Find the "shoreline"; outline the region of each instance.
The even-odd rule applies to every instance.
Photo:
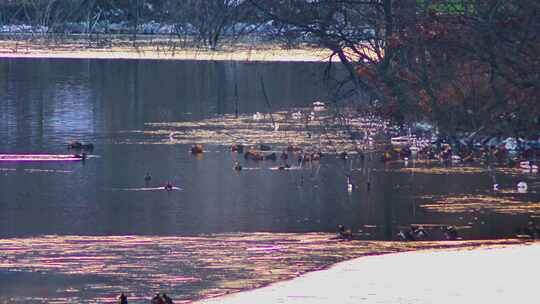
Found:
[[[170,60],[185,61],[189,60],[206,61],[234,61],[257,62],[328,62],[331,52],[325,49],[303,48],[286,49],[275,46],[256,47],[242,46],[215,51],[206,50],[192,47],[175,49],[160,48],[153,46],[132,47],[126,46],[115,46],[104,48],[95,48],[83,47],[78,44],[71,44],[67,43],[48,47],[42,44],[15,40],[0,40],[0,58],[47,58],[70,59],[103,59]],[[340,62],[335,57],[332,62]]]
[[[351,263],[357,260],[362,261],[367,258],[373,258],[391,256],[400,256],[405,254],[418,253],[457,252],[464,251],[504,249],[505,248],[529,246],[536,244],[540,247],[540,242],[532,239],[530,240],[513,238],[511,239],[488,239],[468,240],[446,241],[433,241],[401,242],[404,244],[419,244],[411,247],[402,249],[402,251],[382,251],[366,252],[348,259],[342,260],[335,263],[325,265],[309,271],[300,273],[298,275],[280,280],[271,282],[252,288],[248,288],[236,291],[213,295],[186,302],[187,303],[211,304],[216,303],[221,303],[222,300],[226,300],[233,304],[238,303],[243,303],[245,302],[235,300],[237,296],[241,297],[245,294],[257,293],[260,290],[273,289],[275,285],[288,284],[304,277],[309,276],[314,273],[332,271],[332,269],[342,264]],[[247,303],[259,303],[260,299],[252,299]],[[282,302],[276,301],[267,303],[280,303]],[[396,243],[390,241],[386,243]],[[229,301],[231,299],[235,301]]]
[[[396,294],[387,292],[374,293],[373,286],[385,287],[389,284],[400,288],[404,291],[417,288],[416,283],[427,277],[431,278],[422,289],[430,290],[442,286],[442,291],[448,291],[442,282],[449,277],[454,280],[468,279],[475,283],[476,278],[471,279],[472,274],[457,278],[451,273],[454,263],[459,262],[475,267],[482,263],[494,264],[498,265],[516,263],[534,264],[533,258],[540,252],[540,241],[531,242],[512,243],[493,245],[481,245],[458,247],[448,247],[440,249],[423,249],[363,256],[340,262],[321,269],[305,273],[287,280],[275,282],[258,288],[245,290],[216,297],[203,299],[193,302],[202,304],[209,303],[326,303],[393,303],[397,300],[408,303],[412,300],[421,300],[413,303],[432,303],[436,302],[455,303],[438,294],[438,298],[428,298],[430,295],[410,294],[404,297],[401,293]],[[412,265],[416,266],[412,260],[430,263],[434,266],[443,265],[450,269],[429,275],[425,274],[437,267],[426,267],[418,269],[419,273],[413,274],[410,270],[402,281],[400,277],[404,272],[399,272],[397,279],[395,270],[401,266],[408,267]],[[463,299],[459,299],[460,303],[470,303],[476,301],[485,302],[476,295],[469,292],[460,294]],[[506,282],[505,277],[499,278],[481,274],[480,279],[484,280],[483,288],[500,279]],[[505,293],[520,292],[516,290],[516,285],[523,284],[527,278],[522,276],[522,281],[513,280],[514,285]],[[529,251],[526,258],[508,260],[509,257],[514,257],[525,251]],[[341,292],[334,292],[336,288],[346,289]],[[365,274],[368,270],[376,270],[377,272],[370,271],[366,278]],[[473,286],[471,290],[478,290],[479,286]],[[422,296],[428,297],[426,301],[421,301]],[[452,291],[446,296],[453,296]],[[473,262],[471,256],[476,256]],[[361,279],[360,283],[354,279]],[[472,297],[475,301],[468,301]]]
[[[443,250],[481,248],[497,248],[531,243],[520,239],[416,242],[370,241],[344,241],[332,238],[327,234],[280,234],[259,233],[253,234],[228,234],[209,236],[175,237],[129,236],[59,236],[49,235],[29,240],[18,238],[2,239],[2,244],[13,249],[6,256],[0,271],[17,269],[35,280],[33,284],[27,285],[22,281],[21,290],[5,299],[17,302],[35,300],[31,290],[45,277],[31,277],[37,270],[63,277],[75,273],[83,273],[87,276],[101,276],[112,280],[121,275],[126,282],[139,281],[143,277],[144,286],[107,284],[97,290],[88,289],[86,295],[74,294],[70,296],[74,302],[98,298],[113,302],[119,290],[126,290],[130,300],[136,303],[148,299],[149,295],[164,291],[179,303],[188,303],[218,299],[224,296],[241,294],[282,283],[296,280],[311,273],[330,270],[338,264],[353,260],[387,255],[393,253],[421,252]],[[194,265],[201,265],[196,269],[205,269],[206,275],[196,272],[189,274],[176,271],[163,271],[183,261],[189,261],[194,254],[199,257]],[[62,290],[79,286],[74,280],[49,286],[55,290]],[[180,282],[209,282],[212,287],[196,286],[184,288]],[[140,255],[143,251],[147,256],[144,265],[133,270],[134,261],[140,262]],[[61,292],[46,297],[50,301],[61,301],[66,297]],[[114,274],[110,274],[102,265],[115,260]],[[59,261],[55,254],[59,249],[69,253]],[[28,253],[37,243],[42,251]],[[151,277],[161,276],[157,287]],[[85,260],[74,264],[82,255]],[[231,269],[240,269],[241,276]],[[214,249],[216,241],[222,245]],[[216,259],[224,253],[227,257]],[[117,252],[128,252],[127,256]],[[210,280],[208,276],[219,276]],[[275,265],[274,261],[283,261]],[[41,266],[35,264],[36,259]],[[0,276],[0,280],[8,278]],[[82,283],[87,282],[81,277]]]

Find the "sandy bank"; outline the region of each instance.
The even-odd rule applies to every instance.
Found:
[[[137,48],[122,46],[116,46],[108,48],[82,48],[78,45],[74,46],[67,44],[62,46],[44,47],[43,45],[26,42],[0,40],[0,58],[66,58],[89,59],[141,59],[164,60],[199,60],[222,61],[230,60],[239,61],[269,61],[273,62],[280,61],[314,62],[327,61],[331,53],[327,50],[323,49],[292,49],[270,48],[249,48],[243,47],[232,50],[212,51],[192,48],[171,50],[171,49],[151,47],[141,47]]]
[[[388,303],[533,303],[537,301],[537,282],[536,277],[540,272],[540,264],[537,260],[540,256],[540,242],[529,245],[490,249],[427,251],[411,252],[359,258],[338,264],[326,270],[309,273],[293,280],[274,284],[267,287],[204,301],[204,303]]]

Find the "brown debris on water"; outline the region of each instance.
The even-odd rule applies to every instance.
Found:
[[[242,144],[246,146],[255,146],[262,143],[278,146],[281,151],[289,146],[326,153],[338,153],[343,151],[372,150],[379,144],[357,138],[359,134],[378,134],[388,122],[380,121],[374,121],[370,123],[367,119],[351,114],[350,116],[342,115],[337,118],[336,114],[329,111],[317,112],[314,118],[308,118],[310,112],[308,108],[294,110],[304,114],[301,118],[294,118],[290,112],[284,111],[272,113],[273,120],[245,115],[237,117],[233,115],[222,115],[198,121],[168,122],[161,122],[145,123],[145,130],[126,131],[121,133],[139,134],[143,136],[140,140],[127,139],[118,143],[141,144],[209,144],[228,146]],[[343,125],[344,116],[347,122],[347,126]],[[353,140],[352,133],[356,134]]]
[[[438,175],[455,174],[477,174],[494,172],[498,174],[513,176],[524,176],[536,177],[540,178],[538,174],[518,168],[513,168],[497,167],[491,170],[486,167],[462,166],[456,165],[458,166],[436,166],[430,167],[426,166],[412,167],[406,167],[389,171],[406,173],[425,174],[434,174]],[[441,163],[438,161],[434,161],[421,162],[414,160],[416,161],[410,161],[409,164],[415,163],[420,164]]]
[[[459,196],[447,197],[420,205],[427,210],[446,213],[466,213],[484,211],[488,211],[503,214],[516,215],[520,214],[535,215],[540,215],[540,202],[525,201],[521,201],[513,197],[503,197],[478,195],[476,196]]]
[[[410,173],[429,174],[438,174],[436,175],[445,174],[475,174],[487,172],[487,170],[483,168],[479,167],[408,167],[395,170],[398,172]]]
[[[482,246],[497,247],[524,243],[517,240],[419,242],[345,241],[333,238],[333,234],[317,233],[294,234],[290,233],[238,233],[188,237],[118,236],[44,236],[33,238],[17,238],[0,240],[0,246],[3,250],[0,265],[0,270],[9,270],[74,275],[88,275],[110,278],[110,283],[87,285],[84,292],[103,298],[103,302],[112,302],[119,289],[128,292],[135,298],[145,298],[147,290],[170,290],[175,299],[182,301],[214,296],[262,286],[278,281],[293,278],[303,273],[327,267],[334,263],[362,256],[425,249],[440,249],[455,248],[468,249]],[[56,300],[50,297],[49,302]]]

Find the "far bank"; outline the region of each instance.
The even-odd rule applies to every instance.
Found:
[[[190,46],[183,47],[168,41],[138,43],[135,47],[130,41],[114,41],[107,45],[88,44],[83,41],[77,41],[71,40],[67,41],[19,40],[5,37],[0,40],[0,58],[57,58],[102,59],[138,59],[171,60],[232,61],[264,61],[275,62],[284,61],[305,62],[338,61],[337,57],[331,59],[331,52],[326,49],[303,46],[292,48],[285,48],[279,45],[270,43],[244,44],[225,46],[217,50],[212,50]]]

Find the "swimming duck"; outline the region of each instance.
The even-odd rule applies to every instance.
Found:
[[[290,169],[290,165],[287,163],[285,163],[281,165],[278,167],[278,170],[285,170]]]
[[[263,157],[265,158],[263,159],[268,160],[274,160],[274,162],[277,158],[277,157],[276,153],[272,153]]]
[[[354,184],[353,184],[350,176],[347,176],[347,189],[350,193],[351,192],[354,190]]]
[[[203,146],[200,144],[196,144],[191,147],[191,153],[194,154],[198,154],[203,153],[204,149],[203,151]]]
[[[344,225],[340,224],[339,224],[337,228],[338,228],[337,231],[339,238],[351,240],[353,236],[352,231],[351,229],[346,229]]]
[[[260,150],[263,151],[268,151],[272,149],[271,146],[263,144],[260,144],[259,147]]]
[[[528,188],[528,186],[526,182],[522,181],[517,184],[517,188],[518,192],[527,192]]]
[[[244,145],[240,144],[235,144],[231,147],[231,151],[234,152],[243,153],[244,147]]]
[[[458,233],[455,227],[453,226],[446,226],[442,228],[444,232],[445,236],[447,240],[456,240],[458,237]]]

